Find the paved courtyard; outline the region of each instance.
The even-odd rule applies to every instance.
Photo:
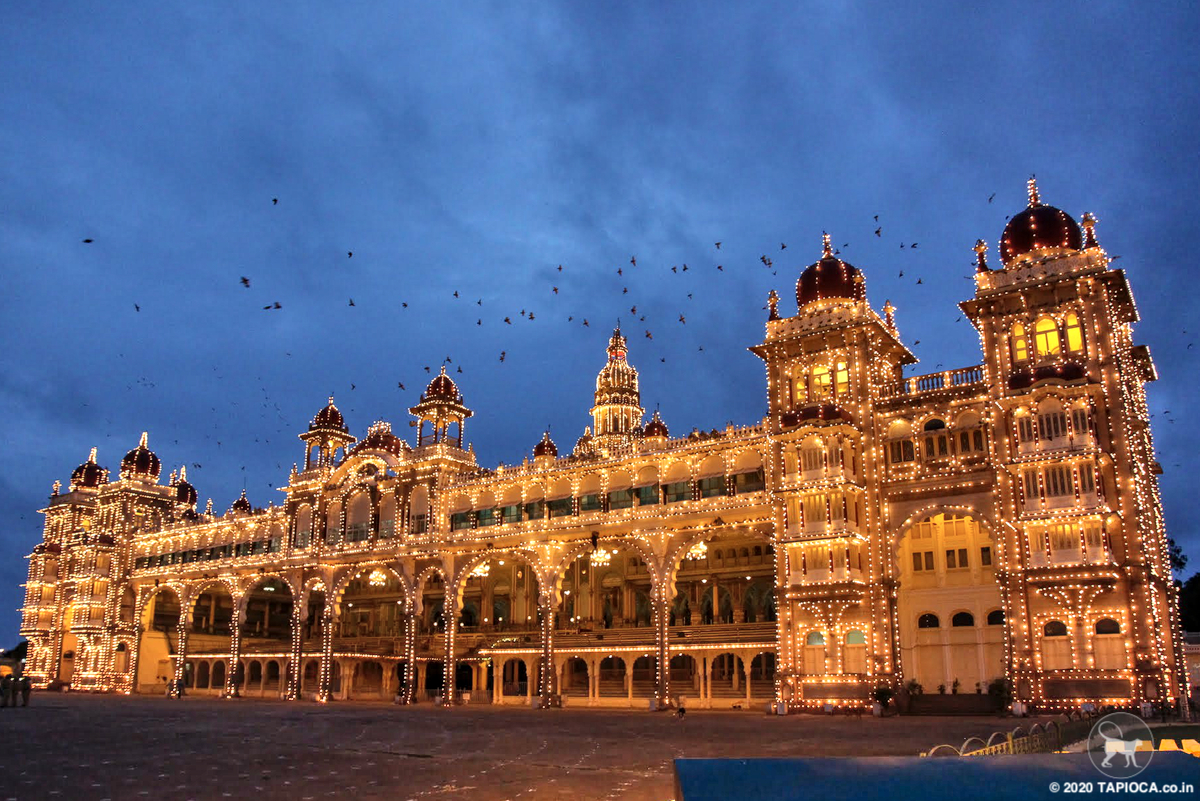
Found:
[[[672,795],[671,761],[677,757],[826,755],[913,755],[939,742],[959,743],[971,734],[986,734],[1014,723],[990,717],[855,719],[808,716],[775,717],[753,712],[690,712],[684,720],[649,712],[472,707],[447,709],[351,703],[326,705],[249,700],[69,695],[35,693],[28,708],[0,709],[6,759],[0,771],[0,799],[248,798],[301,800],[335,797],[373,799],[626,799],[630,801],[667,801]]]

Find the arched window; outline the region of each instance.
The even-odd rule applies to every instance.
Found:
[[[926,613],[919,616],[918,621],[918,628],[923,629],[935,629],[940,627],[940,621],[937,615],[930,613]]]
[[[1073,667],[1073,661],[1070,641],[1067,635],[1067,627],[1063,622],[1055,620],[1046,623],[1043,628],[1043,639],[1041,644],[1042,658],[1042,667],[1046,670],[1058,670],[1069,669]]]
[[[950,441],[944,420],[935,418],[926,422],[923,427],[925,432],[924,441],[924,459],[940,459],[949,457]]]
[[[347,506],[347,514],[346,537],[349,542],[357,542],[369,539],[371,531],[371,501],[370,494],[365,491],[360,491],[352,497]]]
[[[1011,332],[1011,344],[1014,362],[1024,362],[1029,360],[1029,347],[1024,326],[1020,323],[1015,323]]]
[[[996,625],[1004,625],[1005,621],[1004,611],[1000,609],[996,609],[989,612],[986,619],[987,625],[991,626]]]
[[[823,633],[818,631],[814,631],[807,634],[805,644],[803,666],[804,672],[809,675],[823,675],[826,671],[826,655],[825,637]]]
[[[826,366],[819,366],[814,368],[810,376],[809,391],[809,398],[810,402],[817,402],[829,399],[832,395],[832,377],[830,369]]]
[[[838,361],[835,367],[835,392],[838,397],[848,394],[849,388],[848,368],[846,362]]]
[[[1067,347],[1067,351],[1074,354],[1083,354],[1084,346],[1083,332],[1078,317],[1075,313],[1070,313],[1066,316],[1065,325],[1065,335]]]
[[[825,643],[825,638],[823,632],[810,632],[806,638],[806,645],[819,645],[823,646]]]
[[[1109,618],[1098,620],[1094,627],[1095,635],[1093,639],[1092,646],[1095,668],[1109,670],[1118,670],[1127,667],[1128,659],[1123,640],[1120,636],[1120,625],[1116,620]]]
[[[1067,628],[1065,624],[1060,621],[1049,621],[1044,626],[1043,630],[1046,637],[1063,637],[1067,636]]]
[[[972,614],[968,612],[958,612],[952,616],[952,627],[974,627],[974,618]]]
[[[1061,352],[1060,335],[1055,321],[1049,317],[1043,317],[1036,322],[1035,329],[1035,349],[1039,358],[1044,358],[1058,356]]]
[[[843,672],[850,674],[861,674],[866,673],[866,641],[865,634],[859,630],[851,630],[845,634],[844,646]]]
[[[890,462],[894,464],[912,462],[915,458],[915,452],[913,442],[911,438],[911,425],[905,420],[896,420],[889,426],[888,433]]]

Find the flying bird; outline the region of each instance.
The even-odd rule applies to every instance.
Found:
[[[506,351],[501,351],[499,359],[500,362],[504,362],[506,357]]]
[[[277,197],[273,197],[272,200],[273,205],[277,205],[279,201]]]
[[[636,258],[634,255],[630,260],[631,265],[636,266]]]
[[[250,286],[250,279],[244,276],[240,278],[240,282],[244,287],[249,288]]]
[[[134,305],[135,309],[135,312],[140,312],[140,307],[139,305],[135,303]]]
[[[429,366],[425,366],[424,369],[427,373],[430,373],[431,372],[431,368]]]
[[[406,388],[403,382],[398,382],[398,388],[402,390],[405,390]]]
[[[679,322],[683,324],[686,324],[686,320],[684,315],[680,313],[679,318]]]
[[[996,195],[995,191],[988,197],[988,201],[987,201],[989,204],[992,203]]]
[[[673,273],[678,273],[677,266],[672,266],[672,268],[671,269]]]
[[[617,273],[619,276],[623,275],[623,272],[622,268],[617,268]]]
[[[723,271],[723,266],[721,265],[717,265],[717,270],[719,271]]]
[[[408,303],[406,302],[402,302],[402,308],[408,308]]]
[[[558,264],[557,270],[558,272],[562,272],[563,268],[561,264],[559,266]]]
[[[553,293],[557,295],[559,292],[559,288],[555,285],[552,289]]]
[[[356,305],[352,297],[349,300],[349,306],[353,307]]]
[[[781,250],[785,250],[787,246],[786,245],[786,244],[781,242]]]
[[[645,333],[645,337],[648,339],[653,339],[652,333],[648,330],[646,330]]]
[[[877,237],[881,237],[881,227],[877,227],[874,232]]]
[[[453,292],[453,297],[458,298],[459,296],[459,294],[457,290]]]
[[[352,258],[353,254],[352,251],[348,251],[348,258]]]
[[[90,244],[94,242],[95,241],[91,238],[86,238],[82,240],[83,243]]]
[[[718,242],[715,242],[715,248],[719,250],[721,246],[721,242],[720,241],[716,241]]]
[[[512,323],[511,318],[506,316],[504,319],[504,323],[511,325]]]
[[[590,325],[587,319],[585,318],[583,321],[583,326],[588,327],[590,327]]]

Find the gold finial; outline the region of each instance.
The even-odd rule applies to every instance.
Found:
[[[983,239],[978,239],[973,249],[977,255],[977,272],[987,272],[989,269],[986,260],[986,254],[988,247],[986,243]]]
[[[210,498],[206,501],[205,514],[211,516],[213,513],[213,500]]]
[[[97,447],[91,447],[90,454],[88,459],[88,463],[95,464],[97,455]]]
[[[823,258],[827,258],[832,257],[833,253],[832,252],[831,237],[827,232],[823,232],[822,236],[823,238]]]
[[[139,443],[139,447],[144,448],[148,448],[148,433],[144,431],[141,435]]]
[[[779,301],[779,297],[775,290],[771,289],[769,293],[768,298],[769,320],[776,320],[780,319],[777,308]]]
[[[179,474],[180,481],[186,481],[186,465],[182,465],[180,469],[180,476]]]
[[[1035,175],[1031,175],[1031,176],[1027,183],[1028,194],[1030,207],[1040,205],[1040,198]]]
[[[60,492],[62,485],[61,481],[55,480],[52,486],[52,495],[56,496],[60,494]]]
[[[334,404],[334,396],[332,392],[328,397],[328,405],[331,406]]]
[[[895,329],[895,316],[896,307],[892,304],[890,300],[887,300],[883,308],[886,323],[889,329]]]
[[[1086,212],[1082,218],[1082,225],[1085,231],[1084,249],[1099,247],[1095,232],[1095,228],[1097,220],[1093,214]]]

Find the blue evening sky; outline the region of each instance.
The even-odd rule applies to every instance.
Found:
[[[864,273],[874,307],[891,298],[920,373],[979,363],[979,341],[954,304],[968,296],[975,239],[995,245],[1007,217],[1025,207],[1025,178],[1036,172],[1046,203],[1099,216],[1099,240],[1128,272],[1143,318],[1136,339],[1151,346],[1162,378],[1149,388],[1169,530],[1200,566],[1200,528],[1187,500],[1199,437],[1194,388],[1200,353],[1193,256],[1197,196],[1197,13],[1190,3],[856,3],[41,3],[7,3],[0,11],[0,419],[4,419],[0,497],[0,648],[15,643],[27,555],[41,537],[40,506],[94,445],[112,474],[145,429],[167,472],[185,463],[201,497],[224,511],[244,487],[256,506],[271,502],[303,448],[296,438],[332,391],[357,436],[378,418],[410,438],[407,409],[445,358],[475,416],[466,429],[484,465],[521,461],[547,426],[564,451],[582,431],[607,337],[618,316],[625,326],[647,409],[659,406],[673,434],[759,420],[765,408],[764,368],[745,348],[762,338],[766,292],[774,287],[791,315],[798,272],[819,256],[822,229]]]

